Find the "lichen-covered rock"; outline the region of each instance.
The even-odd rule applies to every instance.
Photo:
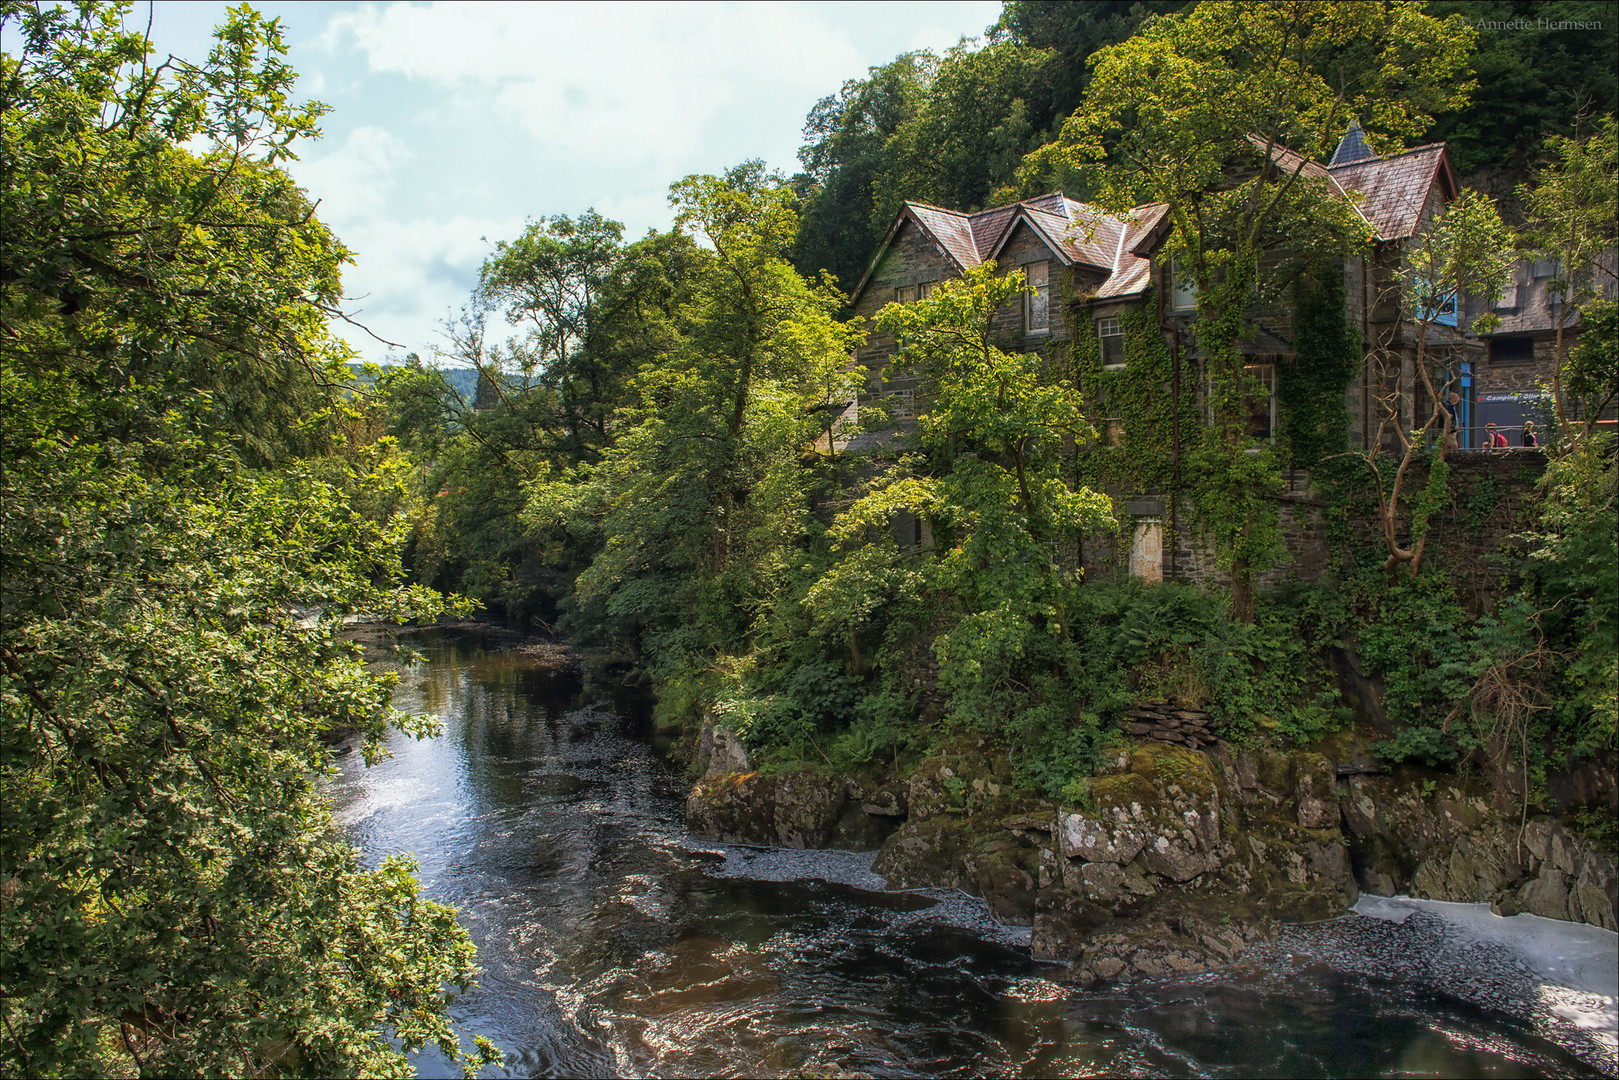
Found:
[[[756,772],[736,772],[706,777],[694,785],[686,800],[686,821],[694,834],[723,841],[798,848],[832,846],[866,849],[876,848],[898,824],[893,815],[866,812],[864,807],[874,799],[882,800],[882,793],[871,791],[853,780],[810,765],[767,776]]]
[[[1075,890],[1086,899],[1105,907],[1112,907],[1131,894],[1123,868],[1114,863],[1085,863],[1076,870],[1077,881]]]
[[[1297,822],[1300,826],[1311,829],[1337,828],[1340,811],[1335,771],[1332,763],[1322,755],[1301,753],[1295,756],[1293,767]]]
[[[955,816],[938,815],[928,818],[909,821],[887,839],[872,868],[886,878],[890,887],[900,889],[933,887],[966,888],[969,883],[963,861],[968,851],[968,842],[961,820]]]
[[[696,754],[696,765],[705,778],[710,779],[735,773],[748,773],[753,771],[753,766],[740,736],[733,730],[717,725],[711,717],[705,714],[697,741]]]
[[[1523,871],[1505,838],[1464,833],[1448,848],[1433,852],[1419,865],[1412,878],[1411,894],[1418,897],[1459,902],[1490,902],[1503,890],[1521,880]]]
[[[1490,791],[1482,779],[1444,776],[1408,767],[1391,776],[1353,776],[1339,793],[1343,820],[1349,832],[1359,887],[1378,896],[1406,892],[1425,898],[1461,902],[1489,902],[1499,915],[1527,913],[1616,929],[1615,913],[1619,911],[1619,885],[1611,858],[1574,835],[1551,817],[1537,817],[1524,822],[1515,814],[1498,816],[1491,808]]]
[[[966,782],[961,780],[950,766],[940,759],[931,759],[924,762],[909,779],[907,792],[910,817],[916,820],[930,818],[947,809],[961,808]]]
[[[1219,864],[1217,853],[1197,849],[1194,842],[1158,834],[1145,848],[1142,855],[1143,864],[1148,871],[1176,882],[1185,882],[1216,868]]]
[[[1592,851],[1585,855],[1579,876],[1573,887],[1570,912],[1582,921],[1610,930],[1619,930],[1619,877],[1613,860],[1604,854]]]
[[[1034,918],[1038,888],[1038,853],[1013,840],[991,840],[977,844],[963,857],[962,864],[970,890],[985,899],[993,915],[1002,922],[1011,925],[1030,926]]]
[[[1098,818],[1075,813],[1063,815],[1060,834],[1061,852],[1064,856],[1091,862],[1122,864],[1132,861],[1147,843],[1147,832],[1138,822],[1130,820],[1128,808],[1112,807]],[[1140,804],[1135,802],[1136,813],[1140,815]]]

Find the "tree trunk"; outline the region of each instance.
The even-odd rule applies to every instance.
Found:
[[[1250,625],[1254,622],[1254,600],[1251,568],[1246,557],[1238,556],[1233,559],[1231,575],[1232,612],[1234,620],[1241,624]]]

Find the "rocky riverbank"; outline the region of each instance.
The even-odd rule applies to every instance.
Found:
[[[1522,819],[1497,811],[1484,782],[1410,768],[1382,776],[1346,743],[1341,761],[1315,750],[1234,749],[1198,738],[1149,739],[1115,755],[1077,806],[1063,806],[1013,791],[1009,761],[984,743],[964,741],[945,746],[907,776],[847,776],[809,765],[768,775],[753,770],[740,743],[725,730],[706,725],[695,751],[703,774],[686,800],[687,824],[699,835],[726,841],[793,847],[845,847],[877,851],[874,868],[894,888],[955,887],[982,897],[999,920],[1032,928],[1033,950],[1041,957],[1071,961],[1081,982],[1194,972],[1234,959],[1281,924],[1330,918],[1352,907],[1360,893],[1491,903],[1500,914],[1526,912],[1619,930],[1619,877],[1614,860],[1548,818]]]

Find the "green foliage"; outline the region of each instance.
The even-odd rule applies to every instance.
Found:
[[[1281,434],[1286,440],[1294,467],[1312,469],[1323,458],[1345,450],[1351,417],[1344,403],[1344,391],[1358,371],[1361,361],[1359,336],[1347,321],[1342,271],[1334,267],[1298,277],[1293,286],[1295,352],[1278,374]]]
[[[1461,108],[1439,117],[1421,141],[1448,141],[1454,166],[1463,174],[1505,167],[1520,172],[1536,164],[1546,136],[1574,136],[1582,115],[1612,113],[1619,108],[1619,79],[1610,60],[1619,50],[1619,25],[1607,0],[1437,0],[1427,6],[1427,13],[1437,19],[1458,15],[1480,28],[1469,62],[1478,84],[1471,101]]]
[[[1541,482],[1545,497],[1535,538],[1540,542],[1526,563],[1547,639],[1566,662],[1557,675],[1558,718],[1578,753],[1613,748],[1619,741],[1619,585],[1619,472],[1614,453],[1614,435],[1587,438],[1550,462]]]
[[[1601,416],[1619,399],[1619,304],[1612,300],[1594,300],[1581,309],[1579,342],[1571,349],[1566,374],[1565,387],[1578,415],[1591,421]]]
[[[1476,536],[1480,535],[1484,527],[1495,515],[1500,503],[1499,485],[1495,476],[1490,473],[1476,479],[1467,502],[1465,516],[1465,524],[1469,532]]]
[[[1604,803],[1595,803],[1576,808],[1573,815],[1573,827],[1586,837],[1611,852],[1619,845],[1619,816],[1611,805]]]
[[[1465,698],[1469,689],[1468,666],[1472,656],[1469,629],[1475,620],[1462,604],[1453,586],[1443,575],[1429,574],[1388,586],[1369,585],[1356,645],[1368,671],[1382,675],[1384,682],[1384,704],[1387,715],[1400,729],[1395,745],[1380,744],[1379,752],[1395,761],[1417,756],[1431,764],[1454,759],[1460,746],[1447,732],[1447,722],[1457,702]]]
[[[1053,54],[1043,74],[1051,95],[1052,123],[1057,125],[1082,102],[1091,74],[1090,57],[1101,48],[1126,40],[1151,16],[1178,13],[1188,5],[1182,0],[1107,0],[1078,4],[1055,0],[1008,0],[996,25],[990,29],[991,40],[1005,40]]]
[[[825,270],[847,289],[856,284],[889,224],[878,217],[875,188],[877,176],[885,170],[887,144],[903,123],[916,116],[939,63],[937,57],[924,51],[902,54],[886,64],[869,69],[866,79],[846,81],[838,94],[821,98],[807,115],[799,157],[805,171],[795,182],[801,191],[804,206],[793,249],[793,264],[806,276]]]
[[[1342,720],[1332,679],[1323,659],[1325,649],[1336,642],[1347,624],[1348,613],[1334,592],[1320,587],[1300,587],[1259,597],[1252,625],[1233,621],[1229,598],[1194,587],[1170,583],[1149,587],[1133,582],[1084,589],[1083,632],[1075,632],[1089,674],[1088,700],[1111,719],[1137,700],[1168,697],[1209,710],[1218,728],[1229,738],[1242,738],[1257,730],[1302,742],[1335,729]]]
[[[1117,213],[1151,201],[1165,204],[1170,230],[1163,254],[1175,259],[1198,296],[1197,337],[1212,422],[1188,460],[1200,526],[1231,573],[1239,619],[1251,619],[1253,574],[1279,557],[1274,495],[1279,488],[1275,455],[1247,434],[1247,422],[1260,391],[1248,373],[1241,342],[1250,337],[1249,314],[1255,299],[1276,299],[1301,271],[1333,253],[1347,253],[1369,240],[1365,222],[1304,166],[1328,155],[1352,115],[1380,140],[1398,140],[1419,134],[1433,112],[1466,100],[1462,69],[1473,36],[1458,17],[1440,24],[1411,9],[1348,3],[1204,3],[1186,13],[1148,21],[1134,37],[1098,52],[1085,102],[1037,159],[1060,161],[1090,178],[1096,202]]]
[[[278,165],[313,128],[319,106],[294,106],[279,27],[245,8],[232,12],[207,63],[149,65],[144,37],[120,29],[128,7],[7,7],[0,14],[4,221],[0,281],[1,541],[0,822],[0,1075],[410,1075],[406,1051],[433,1043],[473,1070],[499,1058],[485,1042],[465,1056],[446,1015],[445,987],[465,989],[476,972],[471,942],[449,908],[422,899],[407,858],[366,870],[333,824],[321,791],[331,730],[359,731],[373,756],[390,726],[421,734],[432,725],[392,712],[391,684],[338,636],[346,616],[403,621],[447,610],[442,596],[403,584],[396,451],[338,446],[357,413],[345,399],[349,353],[325,331],[346,253]],[[346,455],[301,463],[298,457],[329,446]]]
[[[1148,291],[1140,304],[1133,305],[1120,316],[1126,364],[1124,370],[1103,370],[1099,342],[1095,332],[1077,332],[1072,343],[1074,378],[1096,416],[1120,424],[1117,442],[1095,439],[1077,461],[1083,476],[1128,490],[1173,491],[1176,485],[1174,446],[1177,418],[1183,446],[1194,443],[1203,427],[1197,408],[1196,365],[1182,362],[1178,418],[1174,385],[1176,377],[1171,351],[1156,321],[1156,291]]]
[[[720,177],[690,177],[672,189],[682,228],[702,239],[702,248],[687,241],[668,334],[629,380],[597,460],[548,463],[527,485],[524,521],[533,536],[563,539],[580,553],[568,624],[590,624],[642,656],[657,679],[684,687],[681,697],[695,708],[714,700],[738,703],[752,737],[779,737],[798,744],[828,708],[825,686],[800,685],[801,696],[764,691],[722,673],[752,654],[803,574],[800,560],[817,527],[809,512],[811,495],[822,481],[819,464],[804,453],[851,397],[862,372],[845,370],[856,332],[832,319],[842,296],[802,279],[785,260],[796,222],[790,191],[752,162]]]
[[[941,60],[916,112],[899,125],[884,147],[883,165],[873,180],[873,225],[884,230],[904,198],[971,211],[993,203],[999,189],[1012,183],[1023,157],[1041,143],[1053,116],[1050,88],[1051,53],[996,39],[981,47],[964,44],[951,49]]]
[[[1036,640],[1063,632],[1064,575],[1053,559],[1052,542],[1111,521],[1107,499],[1087,490],[1072,490],[1064,479],[1063,442],[1089,433],[1078,393],[1043,378],[1038,356],[1011,356],[995,346],[989,338],[990,316],[1022,288],[1021,274],[998,279],[990,267],[945,285],[917,305],[891,305],[879,315],[879,327],[905,343],[896,361],[929,376],[934,401],[919,423],[919,436],[930,457],[908,458],[873,483],[870,492],[837,519],[832,530],[839,551],[849,553],[809,593],[824,626],[832,612],[869,609],[870,584],[849,570],[856,565],[877,569],[882,589],[905,586],[916,596],[944,596],[963,613],[933,643],[942,683],[961,721],[990,726],[1005,720],[1008,706],[989,702],[1012,684]],[[928,519],[943,550],[908,574],[894,570],[902,562],[886,524],[901,509]]]

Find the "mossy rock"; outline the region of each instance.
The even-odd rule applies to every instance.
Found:
[[[1177,785],[1185,792],[1199,798],[1210,798],[1216,793],[1216,778],[1212,764],[1206,755],[1185,747],[1159,742],[1149,742],[1139,747],[1131,756],[1130,773],[1165,788],[1172,784]]]

